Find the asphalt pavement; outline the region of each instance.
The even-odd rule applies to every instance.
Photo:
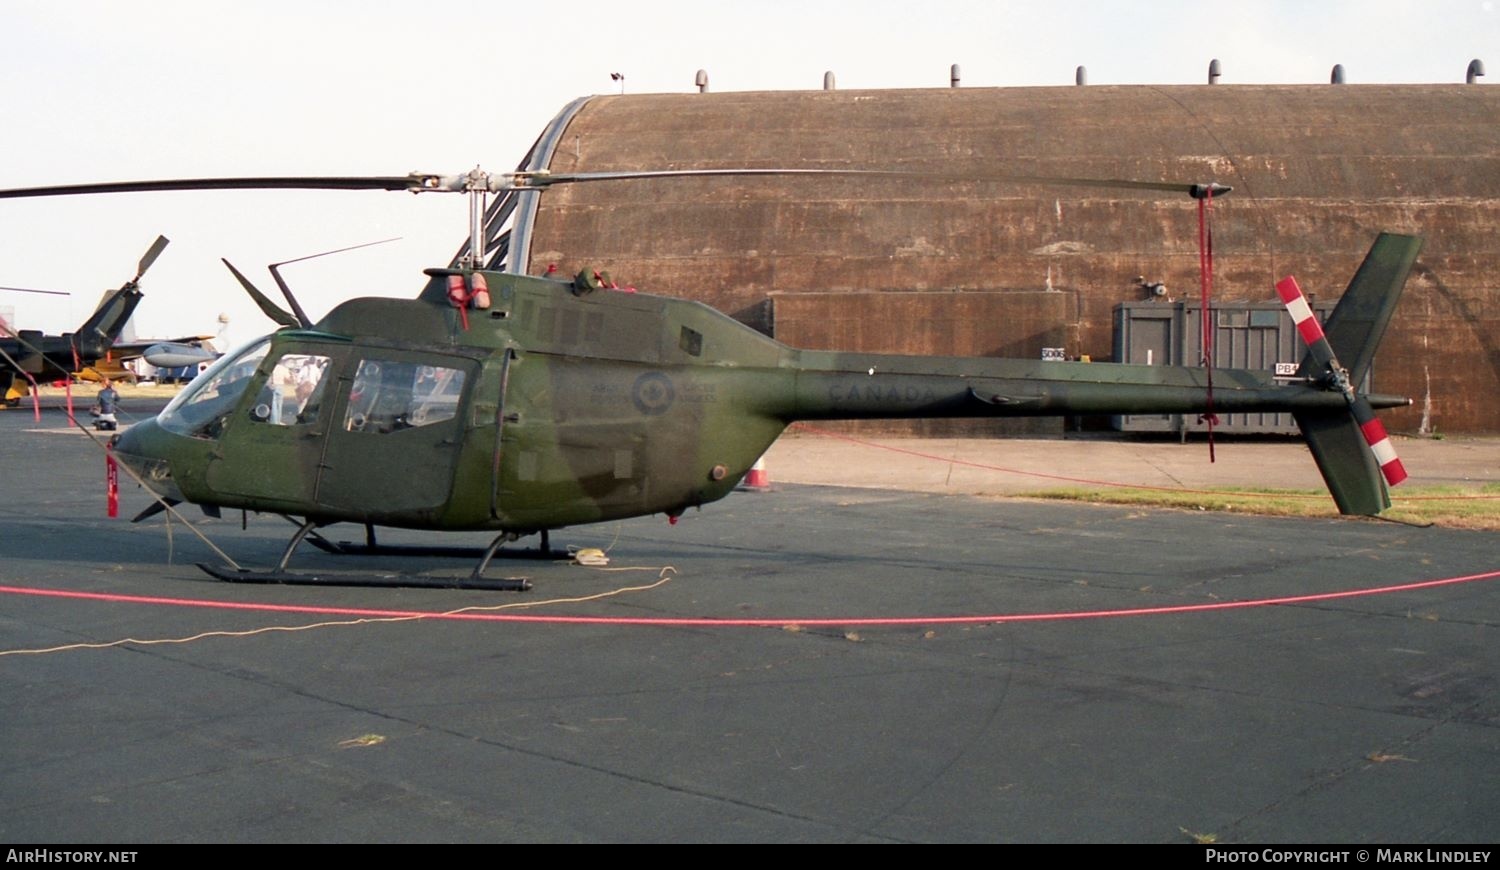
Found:
[[[491,571],[531,577],[531,593],[224,584],[190,564],[214,556],[179,524],[106,519],[98,448],[57,419],[0,412],[0,594],[0,773],[0,840],[51,843],[294,842],[975,842],[1486,843],[1500,839],[1500,586],[1500,536],[1363,521],[1288,519],[971,497],[991,484],[953,482],[971,469],[911,463],[940,494],[893,475],[889,450],[803,434],[771,451],[772,492],[740,492],[670,524],[660,517],[556,532],[554,545],[608,548],[612,570],[512,559]],[[1057,472],[1196,481],[1204,447],[1139,443],[1108,447],[1087,439],[1030,446],[902,443],[914,452]],[[277,517],[227,515],[194,525],[239,562],[274,564],[293,528]],[[300,568],[460,575],[466,560],[299,555]],[[1434,442],[1457,456],[1439,476],[1495,475],[1493,445]],[[800,484],[799,462],[859,487]],[[145,507],[145,495],[125,486],[123,516]],[[1096,451],[1133,450],[1137,468],[1097,456]],[[429,533],[388,532],[389,542],[432,543]],[[1400,444],[1414,475],[1436,466]],[[1243,448],[1221,443],[1213,475]],[[359,538],[358,527],[334,527],[331,537]]]

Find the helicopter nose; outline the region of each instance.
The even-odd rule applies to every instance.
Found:
[[[117,460],[131,470],[140,481],[155,492],[165,497],[182,500],[182,495],[173,479],[170,464],[165,455],[166,440],[173,437],[154,420],[147,420],[133,425],[112,438],[111,445]]]

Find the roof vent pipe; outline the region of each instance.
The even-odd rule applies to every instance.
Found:
[[[1219,59],[1215,58],[1210,61],[1208,72],[1208,84],[1212,85],[1217,83],[1222,74],[1222,68]]]
[[[950,87],[955,88],[959,88],[961,80],[960,67],[957,63],[950,66]]]
[[[1330,83],[1336,85],[1345,83],[1345,70],[1342,64],[1335,64],[1332,68],[1330,76]]]
[[[1087,74],[1085,66],[1079,65],[1075,71],[1075,84],[1078,86],[1083,86],[1087,84]]]
[[[1485,75],[1485,69],[1482,60],[1475,58],[1469,63],[1466,74],[1466,83],[1471,84],[1476,83],[1476,79]]]
[[[835,74],[831,71],[826,71],[823,80],[823,89],[826,91],[831,91],[836,90]]]
[[[709,89],[708,73],[703,69],[699,69],[695,76],[695,83],[699,93],[706,93]]]

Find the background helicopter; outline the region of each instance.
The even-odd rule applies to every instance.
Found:
[[[339,522],[365,523],[373,547],[373,526],[499,532],[470,577],[476,584],[500,544],[534,533],[569,525],[658,513],[672,517],[725,496],[790,422],[827,419],[1286,411],[1294,414],[1342,513],[1376,514],[1389,505],[1386,486],[1405,477],[1373,410],[1408,405],[1408,398],[1358,393],[1421,244],[1418,238],[1385,234],[1376,241],[1321,335],[1291,284],[1283,294],[1310,350],[1295,378],[1250,370],[840,353],[791,349],[699,303],[618,290],[603,273],[586,270],[571,282],[477,269],[472,257],[449,268],[427,269],[428,283],[415,300],[351,299],[314,324],[282,283],[291,311],[280,310],[236,270],[237,280],[284,329],[216,363],[160,414],[117,437],[116,453],[147,485],[170,501],[269,512],[303,519],[276,569],[262,573],[204,567],[221,579],[295,581],[287,566],[297,544],[317,527]],[[1,190],[0,198],[115,192],[266,187],[470,192],[470,251],[479,250],[486,194],[571,183],[701,175],[845,175],[874,179],[946,176],[881,170],[760,169],[552,174],[544,172],[351,178],[202,179]],[[1217,186],[992,175],[980,180],[1121,186],[1210,197],[1228,192]]]
[[[0,320],[0,395],[7,406],[15,407],[37,382],[74,378],[89,380],[135,378],[135,373],[124,364],[141,357],[154,366],[165,368],[197,365],[217,358],[218,354],[202,345],[213,336],[202,335],[163,339],[136,340],[130,321],[143,296],[138,283],[170,242],[165,236],[159,236],[140,260],[135,275],[116,290],[106,292],[95,311],[76,331],[54,336],[35,330],[17,330]],[[21,288],[0,288],[8,291],[68,295],[62,292]]]
[[[107,294],[93,313],[76,331],[58,336],[45,335],[39,331],[19,330],[13,334],[0,336],[0,393],[11,406],[19,402],[19,395],[12,395],[12,386],[22,380],[70,378],[74,373],[96,364],[109,354],[142,297],[138,282],[170,242],[165,236],[159,236],[139,261],[137,272],[118,289]]]

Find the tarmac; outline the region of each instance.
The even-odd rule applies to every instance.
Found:
[[[120,519],[105,519],[98,449],[51,411],[38,426],[26,412],[1,412],[0,687],[0,839],[13,843],[340,842],[1064,842],[1462,844],[1500,839],[1500,535],[1351,520],[1302,520],[1035,501],[1003,496],[1037,480],[979,465],[1072,477],[1203,486],[1246,480],[1317,487],[1317,471],[1294,443],[1219,442],[1212,465],[1202,443],[1100,440],[857,443],[801,430],[768,454],[771,492],[740,492],[670,524],[658,517],[556,532],[553,545],[608,548],[611,571],[554,561],[505,561],[490,572],[527,575],[531,593],[223,584],[191,565],[214,555],[178,523],[128,523],[147,497],[126,485]],[[1417,482],[1496,480],[1497,441],[1403,439],[1397,446]],[[293,528],[278,517],[227,515],[193,525],[239,561],[274,564]],[[461,575],[467,560],[336,557],[308,550],[293,567]],[[388,542],[431,543],[422,532],[382,532]],[[359,538],[358,527],[334,527],[331,537]]]
[[[1185,443],[1173,436],[1126,436],[1115,433],[1086,433],[1050,439],[925,439],[872,437],[847,434],[838,428],[799,424],[773,446],[766,458],[769,480],[821,485],[850,486],[965,495],[1017,495],[1053,489],[1118,485],[1202,489],[1261,487],[1281,489],[1321,489],[1325,486],[1310,452],[1296,437],[1217,438],[1211,450],[1202,434]],[[1450,485],[1478,487],[1500,481],[1500,438],[1397,438],[1392,440],[1410,476],[1403,486]]]

